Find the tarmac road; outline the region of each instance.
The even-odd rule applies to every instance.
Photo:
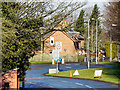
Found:
[[[89,80],[72,79],[68,78],[61,78],[57,77],[45,76],[42,74],[47,73],[48,73],[50,67],[51,68],[56,68],[56,65],[46,64],[35,64],[29,67],[33,70],[29,70],[25,73],[27,73],[26,76],[25,80],[26,80],[25,84],[25,88],[62,88],[60,89],[65,88],[87,88],[94,89],[98,88],[96,89],[101,88],[116,88],[117,90],[118,86],[118,85],[102,82],[95,81]],[[80,63],[71,63],[67,64],[58,66],[60,67],[60,71],[72,70],[81,69],[87,69],[87,65],[80,65]],[[104,66],[96,66],[94,65],[89,68],[99,68]],[[111,65],[106,65],[103,67],[111,67]]]

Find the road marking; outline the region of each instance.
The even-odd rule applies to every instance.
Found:
[[[72,68],[70,67],[65,67],[68,68]]]
[[[57,77],[38,77],[36,78],[25,78],[28,79],[40,79],[51,78],[59,78]]]
[[[75,87],[69,87],[72,88],[77,88]]]
[[[69,82],[67,81],[61,81],[64,82]]]
[[[86,87],[91,88],[93,88],[87,85],[85,85]]]
[[[79,83],[74,83],[81,86],[83,86],[83,84]]]
[[[53,88],[53,86],[49,86],[47,87]]]
[[[80,83],[74,83],[81,86],[84,86],[84,85]],[[91,87],[87,85],[86,84],[85,87],[91,88],[93,87]],[[95,90],[94,87],[93,89]]]
[[[26,83],[35,84],[34,82],[33,82],[28,82]]]
[[[70,64],[65,64],[68,65],[72,65]]]

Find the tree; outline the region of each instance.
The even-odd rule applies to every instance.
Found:
[[[24,2],[26,3],[20,2],[2,2],[2,20],[3,18],[2,27],[3,34],[2,39],[2,63],[3,61],[2,71],[5,72],[14,68],[19,68],[19,70],[18,71],[20,80],[23,81],[23,87],[24,85],[25,71],[29,69],[30,61],[29,63],[29,58],[33,56],[34,56],[33,50],[34,51],[40,45],[38,42],[41,36],[41,33],[39,28],[42,26],[45,26],[49,29],[43,32],[47,33],[55,28],[55,26],[62,20],[68,16],[74,11],[84,6],[84,4],[80,5],[80,2],[79,4],[73,3],[71,2],[67,4],[65,3],[60,3],[56,9],[56,5],[53,9],[52,6],[53,6],[51,1],[47,2],[37,2],[39,3],[31,2]],[[69,6],[72,7],[72,8],[65,13],[65,11]],[[60,12],[61,10],[61,14],[56,12]],[[51,18],[47,18],[50,17],[51,15]],[[73,5],[74,7],[71,6]]]
[[[20,11],[19,10],[20,4],[19,3],[11,2],[3,2],[2,5],[2,11],[3,15],[2,29],[3,33],[2,40],[2,69],[3,67],[2,71],[5,72],[12,69],[16,68],[16,67],[20,69],[18,70],[20,81],[24,82],[25,72],[25,71],[29,69],[30,61],[29,63],[29,58],[33,56],[35,54],[33,53],[32,53],[35,48],[37,48],[38,44],[37,46],[38,41],[37,43],[38,40],[36,36],[38,35],[38,32],[37,34],[35,30],[37,27],[38,29],[37,24],[35,28],[35,24],[31,24],[31,21],[30,23],[31,25],[30,26],[26,25],[28,27],[24,27],[20,25],[22,23],[19,20],[20,16],[19,18],[18,13],[20,12],[16,13],[16,11]],[[26,23],[29,24],[29,23],[30,22]],[[25,24],[23,24],[24,26],[25,26]],[[23,84],[24,87],[24,83]]]
[[[80,14],[77,20],[75,25],[74,30],[80,32],[80,35],[83,35],[85,31],[84,22],[84,10],[81,10]]]
[[[91,35],[90,35],[90,40],[91,42],[90,42],[90,49],[92,51],[93,54],[95,52],[95,42],[96,42],[96,24],[97,24],[98,32],[99,34],[97,34],[98,40],[97,42],[101,39],[102,28],[101,28],[100,20],[99,19],[101,16],[100,12],[98,7],[97,4],[95,4],[91,14],[92,13],[90,17],[90,33]],[[99,44],[99,43],[98,43]],[[99,45],[100,46],[100,45]]]
[[[120,21],[119,23],[120,13],[120,2],[107,2],[109,3],[105,4],[105,9],[103,13],[104,13],[104,19],[103,23],[104,21],[104,26],[105,26],[108,32],[109,35],[110,31],[111,31],[112,36],[112,40],[114,40],[118,42],[120,42],[120,26],[119,25]],[[112,26],[112,24],[116,24],[118,26],[114,27]]]
[[[117,55],[117,44],[118,43],[114,42],[112,44],[112,59],[114,59]],[[106,44],[106,56],[109,57],[110,57],[110,44],[109,40]]]
[[[103,13],[104,13],[104,20],[103,20],[105,28],[108,33],[108,38],[110,41],[110,37],[112,41],[116,41],[118,45],[118,50],[117,48],[118,51],[117,52],[118,56],[117,54],[118,58],[119,61],[119,56],[120,48],[119,47],[120,43],[119,45],[120,41],[120,23],[119,25],[120,21],[119,19],[120,17],[120,2],[107,2],[109,3],[105,4],[105,9]]]
[[[26,17],[27,18],[26,19],[31,18],[41,18],[44,22],[43,21],[43,26],[47,28],[46,32],[44,29],[44,34],[45,34],[52,31],[59,23],[65,19],[75,11],[80,8],[82,8],[85,4],[86,6],[86,3],[82,3],[78,2],[80,3],[77,2],[75,3],[71,1],[69,2],[57,2],[59,3],[54,2],[51,0],[47,1],[49,2],[31,2],[27,3],[29,2],[22,3],[20,4],[24,7],[21,8],[28,8],[24,11],[21,11],[21,15],[22,17]],[[23,19],[24,20],[25,20],[25,18]]]

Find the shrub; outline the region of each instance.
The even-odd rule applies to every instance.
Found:
[[[78,62],[83,62],[85,57],[85,55],[78,55]]]
[[[117,55],[117,43],[116,42],[112,42],[112,59],[114,59]],[[110,42],[108,41],[106,45],[106,56],[109,57],[110,57]]]

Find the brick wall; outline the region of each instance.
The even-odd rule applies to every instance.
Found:
[[[2,88],[4,88],[5,84],[9,84],[9,88],[17,88],[18,87],[19,89],[19,79],[17,79],[17,70],[13,70],[13,71],[8,72],[2,75]]]
[[[84,48],[84,40],[81,40],[81,48],[83,46]]]
[[[59,53],[63,55],[68,54],[75,54],[75,50],[76,51],[74,46],[74,42],[66,35],[62,32],[61,31],[57,31],[52,35],[50,36],[53,37],[54,37],[54,45],[56,41],[62,42],[62,52]],[[48,38],[44,41],[45,43],[44,48],[44,52],[47,53],[48,53],[54,49],[55,47],[50,45],[50,37]]]

